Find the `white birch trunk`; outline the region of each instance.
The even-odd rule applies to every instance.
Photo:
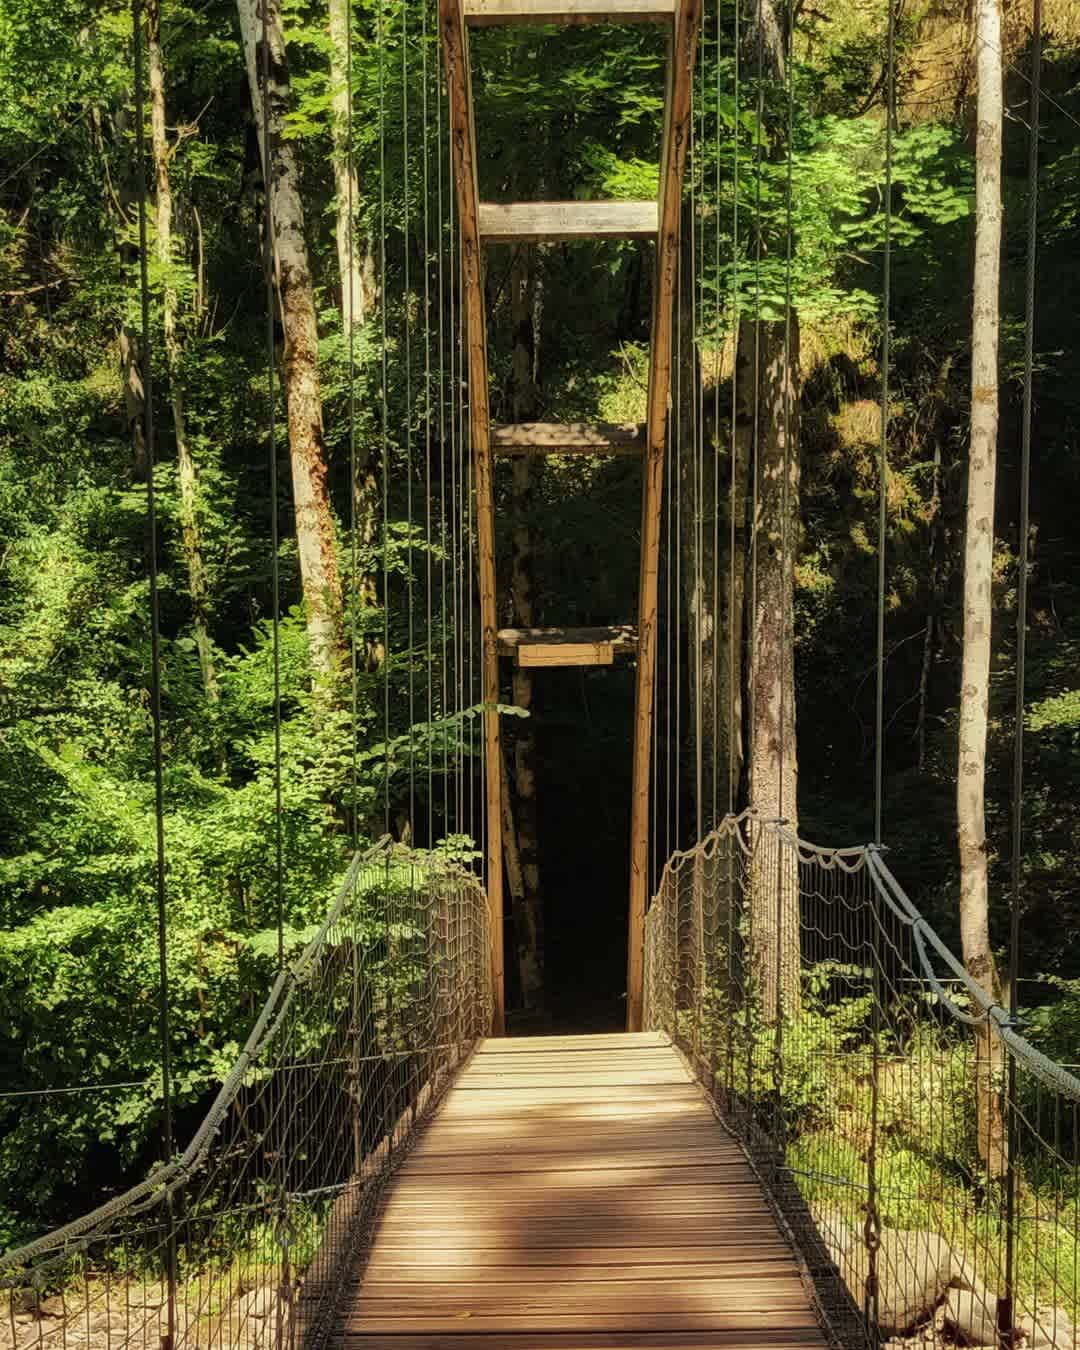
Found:
[[[263,0],[269,48],[267,105],[264,110],[262,84],[264,15],[259,0],[237,0],[252,105],[266,172],[265,190],[269,193],[273,254],[285,343],[284,368],[296,533],[311,660],[317,676],[332,678],[340,667],[342,594],[336,554],[334,522],[329,499],[318,355],[318,330],[304,226],[299,169],[294,145],[282,135],[290,91],[279,0]],[[271,145],[264,145],[264,118]]]
[[[1001,178],[1003,97],[1000,0],[976,0],[977,129],[976,134],[976,225],[973,294],[971,419],[964,561],[962,674],[960,698],[957,815],[960,864],[960,924],[964,966],[991,998],[998,999],[998,979],[990,941],[985,793],[992,617],[992,587],[998,411],[998,368],[1000,257],[1002,223]],[[984,1028],[977,1033],[976,1082],[980,1156],[993,1172],[999,1172],[1003,1161],[1004,1132],[995,1079],[1000,1048]]]
[[[335,233],[341,291],[341,311],[343,331],[347,338],[355,324],[364,322],[376,306],[374,268],[370,250],[358,235],[356,225],[359,209],[359,185],[355,167],[349,154],[349,129],[352,112],[348,50],[348,29],[350,8],[348,0],[328,0],[329,17],[332,137],[335,192]]]

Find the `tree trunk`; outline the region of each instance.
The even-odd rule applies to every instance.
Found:
[[[299,169],[294,143],[283,135],[290,90],[279,0],[237,0],[253,113],[265,167],[266,189],[269,194],[274,264],[284,336],[284,374],[297,542],[311,660],[316,676],[331,681],[340,670],[342,594],[335,547],[335,529],[329,496],[318,356],[318,330],[305,233]],[[262,83],[264,67],[262,5],[266,6],[265,23],[269,47],[267,105],[264,112]],[[269,147],[263,143],[266,129],[269,133]]]
[[[348,52],[348,28],[350,7],[347,0],[329,0],[330,70],[332,90],[331,108],[335,189],[335,234],[341,294],[342,331],[347,340],[356,324],[362,324],[372,315],[378,303],[373,253],[369,241],[358,233],[359,189],[354,156],[349,155],[352,106]],[[369,549],[376,537],[379,514],[379,488],[367,449],[357,445],[355,481],[352,485],[356,545],[359,550]],[[375,610],[379,604],[376,577],[363,573],[352,579],[352,602],[359,611]],[[378,669],[385,655],[381,637],[373,634],[365,639],[363,665],[368,672]]]
[[[176,446],[182,544],[187,567],[196,646],[206,695],[213,702],[219,695],[209,628],[209,596],[199,518],[199,486],[197,469],[187,434],[181,370],[182,354],[177,328],[177,294],[171,272],[173,260],[173,211],[169,163],[171,155],[166,129],[165,79],[161,44],[159,0],[146,0],[147,38],[152,145],[156,191],[156,247],[162,278],[163,341]]]
[[[126,324],[122,324],[118,337],[119,351],[120,375],[125,407],[125,416],[132,452],[132,469],[134,480],[145,483],[148,474],[149,464],[145,433],[145,397],[142,372],[140,342],[135,330]]]
[[[536,773],[537,743],[532,717],[516,720],[513,738],[514,780],[522,890],[519,912],[516,904],[514,917],[524,1006],[528,1011],[541,1012],[545,999],[543,902],[540,885]],[[534,303],[536,294],[534,250],[521,248],[515,251],[510,273],[511,319],[513,330],[512,415],[516,423],[531,420],[536,414]],[[511,494],[513,520],[511,574],[513,626],[530,628],[535,624],[531,514],[534,465],[532,457],[523,454],[513,458]],[[534,691],[532,669],[513,667],[512,694],[514,705],[531,712]]]
[[[976,224],[973,297],[971,423],[964,562],[962,679],[960,696],[957,813],[960,866],[960,923],[964,966],[992,1000],[1001,994],[989,934],[988,865],[985,825],[985,785],[991,644],[995,485],[998,417],[998,359],[1000,260],[1002,220],[1001,179],[1003,92],[1000,0],[976,0],[977,93],[976,172]],[[1004,1164],[1005,1138],[999,1090],[1000,1044],[984,1023],[976,1031],[976,1091],[980,1158],[993,1174],[999,1174]]]
[[[790,352],[786,351],[785,322],[761,322],[758,327],[760,381],[758,447],[757,559],[752,639],[747,680],[752,691],[750,726],[750,800],[763,822],[783,818],[790,830],[797,831],[797,759],[793,645],[795,560],[799,526],[798,377],[799,329],[795,313],[790,314]],[[779,860],[771,846],[759,850],[752,882],[752,962],[756,985],[766,1018],[798,1010],[800,970],[798,864],[790,850],[781,849]]]
[[[341,311],[343,331],[347,338],[355,324],[364,322],[376,306],[374,265],[370,250],[357,234],[356,225],[359,206],[359,187],[353,157],[349,155],[352,106],[348,52],[348,29],[350,10],[348,0],[329,0],[330,72],[332,90],[331,107],[336,216],[335,221],[336,244],[341,285]]]

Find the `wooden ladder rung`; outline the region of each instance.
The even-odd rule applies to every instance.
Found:
[[[482,241],[487,244],[521,242],[530,243],[585,239],[616,239],[655,238],[658,228],[658,204],[656,200],[634,201],[544,201],[503,204],[479,203],[479,231]]]
[[[472,26],[539,24],[577,25],[592,23],[626,24],[672,22],[676,0],[464,0],[463,10],[466,23]]]
[[[644,427],[638,424],[594,424],[576,423],[564,424],[532,422],[500,426],[492,429],[492,449],[495,454],[505,456],[562,454],[567,455],[641,455],[644,445]]]
[[[610,627],[529,629],[501,629],[497,634],[500,654],[513,656],[518,666],[532,668],[612,665],[616,655],[628,654],[636,650],[637,638],[635,630],[629,626]]]

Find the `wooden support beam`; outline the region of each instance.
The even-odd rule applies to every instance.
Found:
[[[484,708],[486,827],[486,882],[490,919],[491,966],[494,1001],[492,1033],[501,1036],[505,1030],[505,1009],[503,941],[503,885],[500,734],[497,707],[499,699],[494,522],[489,412],[489,388],[477,180],[475,138],[467,34],[460,0],[439,0],[439,14],[447,84],[453,169],[460,217],[462,278],[467,329],[470,429],[473,456],[478,548],[482,651],[482,695]]]
[[[637,648],[637,634],[631,626],[612,626],[614,627],[502,629],[497,633],[500,654],[514,657],[520,666],[526,664],[540,666],[610,664],[614,656],[631,655]],[[567,660],[559,659],[559,654],[579,650],[586,653],[606,648],[609,656],[601,655],[599,659]],[[527,660],[521,660],[521,653],[527,650],[530,654]],[[545,651],[552,654],[545,659]]]
[[[652,201],[546,201],[511,203],[479,203],[479,231],[484,244],[511,243],[533,243],[591,239],[619,239],[656,238],[658,226],[657,202]]]
[[[627,1030],[639,1031],[643,1021],[644,931],[648,894],[650,769],[657,637],[658,564],[665,452],[672,359],[673,303],[677,281],[683,176],[691,128],[691,90],[701,0],[678,0],[669,54],[665,123],[659,197],[659,214],[646,429],[646,458],[642,516],[638,624],[639,646],[637,670],[631,820],[631,861],[627,988]]]
[[[593,23],[627,24],[672,22],[676,0],[464,0],[464,15],[468,26],[540,24],[576,25]]]
[[[522,644],[517,648],[516,659],[518,667],[535,668],[572,668],[594,666],[607,666],[613,664],[613,649],[611,643],[564,643],[560,644],[541,643],[537,644]]]
[[[504,456],[557,454],[578,455],[641,455],[644,447],[644,426],[637,424],[582,424],[521,423],[495,427],[492,431],[492,450],[497,455]]]

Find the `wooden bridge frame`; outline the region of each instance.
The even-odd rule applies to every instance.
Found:
[[[439,12],[448,93],[452,160],[459,210],[470,395],[469,416],[473,458],[478,537],[485,751],[486,879],[490,910],[491,961],[494,996],[493,1035],[505,1033],[503,897],[502,776],[499,718],[499,657],[489,383],[483,291],[483,244],[595,238],[655,238],[656,254],[646,423],[635,450],[644,455],[631,820],[631,855],[627,984],[627,1030],[640,1031],[643,1011],[644,927],[648,893],[650,774],[656,663],[659,547],[671,379],[674,296],[677,283],[683,179],[691,128],[691,94],[700,0],[440,0]],[[540,202],[503,205],[480,203],[468,38],[469,25],[537,23],[652,22],[670,25],[669,52],[658,202]],[[627,429],[530,427],[502,429],[494,447],[504,453],[626,453]],[[567,629],[562,657],[549,653],[544,665],[609,664],[611,653]]]

